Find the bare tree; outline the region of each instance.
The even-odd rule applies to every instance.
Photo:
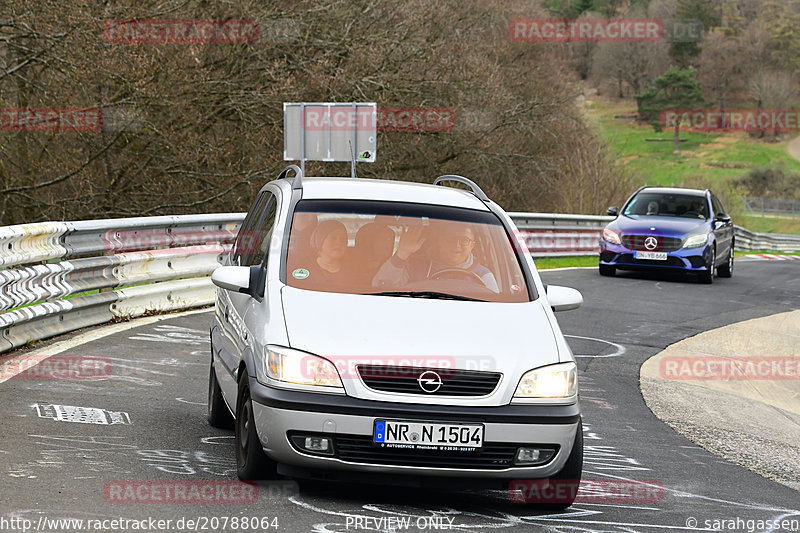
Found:
[[[740,57],[741,50],[738,41],[728,37],[720,30],[707,32],[702,44],[702,51],[699,60],[698,75],[703,87],[711,89],[721,111],[728,106],[728,94],[734,89],[741,78],[741,68],[739,63],[730,59],[734,57]]]
[[[754,74],[749,83],[749,88],[755,99],[758,108],[772,108],[776,109],[789,107],[797,101],[798,95],[798,91],[797,80],[791,75],[785,72],[766,69],[761,69]],[[773,131],[773,137],[777,136],[778,132],[777,129]]]
[[[532,16],[527,6],[471,0],[461,3],[322,0],[312,3],[235,0],[223,3],[159,1],[84,3],[67,11],[56,3],[6,0],[0,22],[0,107],[100,108],[108,118],[101,129],[86,131],[3,131],[0,140],[0,225],[45,220],[245,210],[254,192],[282,168],[282,101],[374,101],[384,107],[448,107],[477,110],[481,116],[494,117],[491,124],[431,132],[379,132],[379,162],[359,168],[359,175],[430,182],[435,175],[456,171],[474,177],[505,207],[516,210],[568,211],[594,208],[560,194],[558,190],[598,179],[597,190],[612,189],[620,174],[575,107],[578,90],[565,53],[550,46],[512,42],[507,32],[509,18]],[[102,38],[108,20],[253,19],[260,25],[259,41],[232,43],[123,43]],[[309,172],[348,173],[347,166],[313,164]],[[578,162],[591,173],[578,175],[568,168]],[[588,142],[595,147],[576,156]]]
[[[591,72],[593,57],[597,48],[597,43],[592,41],[584,41],[580,42],[572,42],[568,44],[572,55],[573,64],[581,79],[586,80]],[[591,11],[587,11],[580,16],[579,19],[597,19],[601,18],[601,14]]]

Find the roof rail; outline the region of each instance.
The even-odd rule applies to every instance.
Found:
[[[488,202],[490,201],[488,197],[476,183],[464,177],[457,175],[443,175],[436,178],[433,183],[435,185],[439,185],[445,182],[451,181],[460,183],[468,186],[473,194],[479,199],[484,202]]]
[[[296,165],[289,165],[278,175],[277,179],[282,179],[288,177],[288,173],[293,170],[295,172],[295,176],[292,182],[292,189],[301,189],[303,188],[302,184],[303,174],[302,170]]]

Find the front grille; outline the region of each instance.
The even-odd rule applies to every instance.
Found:
[[[622,235],[622,244],[629,249],[639,251],[663,251],[668,252],[680,249],[682,244],[682,239],[673,237],[667,237],[651,235]],[[657,246],[652,249],[645,248],[645,240],[649,237],[653,237],[657,239]]]
[[[461,452],[430,450],[418,450],[399,448],[384,448],[373,445],[371,436],[347,435],[336,435],[334,443],[337,457],[343,461],[374,464],[448,468],[461,468],[495,470],[512,467],[517,449],[522,446],[533,446],[530,444],[500,443],[485,443],[481,449],[470,452]]]
[[[367,387],[377,391],[399,393],[444,396],[485,396],[494,391],[501,378],[501,373],[442,368],[433,368],[405,366],[362,364],[356,367],[362,380]],[[428,377],[432,377],[431,372],[437,373],[441,380],[441,385],[434,393],[423,390],[418,379],[424,374]]]

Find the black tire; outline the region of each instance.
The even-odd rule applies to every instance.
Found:
[[[725,264],[718,267],[717,272],[717,276],[724,278],[731,278],[733,273],[734,265],[734,253],[733,242],[729,251],[728,258]]]
[[[571,452],[562,470],[550,478],[562,487],[559,491],[559,494],[569,493],[570,497],[567,501],[562,498],[557,502],[550,502],[546,503],[536,502],[532,502],[528,503],[528,508],[535,510],[547,511],[551,512],[556,511],[563,511],[572,505],[577,494],[582,475],[584,446],[582,424],[581,420],[579,420],[578,428]]]
[[[225,429],[232,429],[234,426],[234,419],[229,410],[223,398],[221,390],[217,381],[212,362],[209,373],[209,383],[207,409],[207,421],[213,427]]]
[[[707,266],[707,270],[699,273],[699,282],[706,284],[712,284],[713,282],[715,266],[716,258],[716,249],[715,245],[712,249],[712,254],[710,263]]]
[[[239,382],[235,426],[235,442],[237,469],[237,476],[244,481],[256,481],[276,478],[276,463],[267,457],[263,449],[257,434],[248,383],[248,377],[246,371],[240,378]]]
[[[605,276],[612,277],[615,275],[616,268],[613,266],[600,264],[599,267],[599,272],[601,276]]]

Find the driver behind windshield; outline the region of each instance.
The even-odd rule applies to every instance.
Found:
[[[429,279],[473,279],[495,293],[500,293],[496,278],[488,268],[478,263],[473,254],[476,240],[472,227],[465,222],[441,221],[431,221],[430,227],[414,226],[406,228],[399,240],[397,251],[383,264],[371,282],[374,287],[402,288],[408,283]]]

